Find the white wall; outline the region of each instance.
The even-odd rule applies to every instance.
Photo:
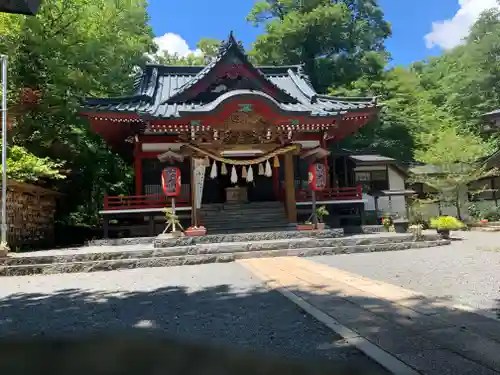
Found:
[[[406,206],[406,200],[404,196],[396,196],[394,197],[380,197],[378,200],[378,208],[381,213],[390,213],[397,214],[402,217],[406,217],[407,213]],[[389,165],[388,168],[389,190],[405,190],[405,179],[394,167]],[[375,211],[375,201],[373,197],[364,193],[362,198],[367,201],[365,204],[365,211]],[[354,171],[360,171],[358,172],[367,171],[386,170],[386,166],[363,166],[361,167],[355,167]]]

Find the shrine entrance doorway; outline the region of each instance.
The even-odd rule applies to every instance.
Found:
[[[233,203],[277,201],[278,197],[273,188],[273,177],[268,177],[263,174],[259,174],[259,165],[251,166],[253,177],[249,182],[247,177],[251,167],[235,166],[223,166],[219,163],[217,163],[218,174],[215,178],[211,178],[210,173],[211,167],[208,167],[205,176],[203,199],[203,204],[220,203]],[[243,157],[233,157],[233,159],[242,160],[247,160]],[[237,182],[234,184],[234,172],[237,177]],[[262,173],[262,165],[260,172]]]

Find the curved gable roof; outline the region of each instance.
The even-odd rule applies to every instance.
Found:
[[[275,88],[273,98],[278,102],[281,110],[291,112],[302,112],[306,115],[319,116],[334,116],[377,107],[375,98],[360,98],[334,97],[318,94],[311,85],[309,78],[301,65],[281,66],[266,66],[254,67],[249,61],[243,49],[231,33],[228,41],[222,43],[217,57],[206,66],[171,66],[155,64],[147,64],[141,76],[136,82],[134,95],[125,97],[111,98],[91,98],[86,100],[84,105],[85,111],[131,113],[158,118],[173,118],[180,117],[182,113],[195,112],[211,107],[211,102],[195,102],[197,85],[206,85],[214,79],[215,71],[220,64],[228,63],[235,57],[244,63],[245,67],[263,84],[264,88],[255,92],[260,92],[270,95],[265,86]]]

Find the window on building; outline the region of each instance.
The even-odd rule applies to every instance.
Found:
[[[365,192],[374,191],[389,190],[389,184],[387,172],[386,170],[377,170],[375,171],[359,171],[355,172],[355,178],[356,184],[362,185]]]
[[[495,200],[495,195],[499,195],[494,191],[498,189],[497,183],[500,183],[500,179],[496,178],[494,182],[492,179],[486,179],[473,182],[469,186],[469,200],[473,201],[490,200]]]

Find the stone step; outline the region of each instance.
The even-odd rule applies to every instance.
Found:
[[[290,248],[273,250],[258,250],[223,253],[225,252],[216,253],[189,255],[171,255],[163,257],[133,258],[106,260],[80,261],[61,263],[12,265],[0,267],[0,276],[18,276],[38,274],[50,274],[107,271],[123,269],[161,267],[230,262],[240,259],[267,257],[294,256],[311,256],[386,251],[393,251],[447,245],[451,241],[443,240],[434,240],[434,241],[386,243],[367,245],[335,246],[337,247]]]
[[[284,210],[284,207],[281,205],[278,206],[274,205],[268,205],[264,206],[223,206],[215,208],[216,207],[210,208],[206,208],[202,207],[201,211],[208,212],[228,212],[251,211],[255,211],[278,210]]]
[[[261,218],[270,217],[285,217],[285,211],[279,211],[270,210],[266,211],[241,211],[229,213],[222,211],[215,213],[209,213],[211,214],[203,213],[200,216],[203,218],[218,218],[223,219],[230,220],[234,218],[257,217]]]
[[[211,215],[201,216],[202,220],[206,221],[225,222],[230,222],[236,220],[248,221],[263,220],[272,220],[281,219],[285,221],[286,217],[284,213],[278,213],[278,214],[248,215],[244,215],[240,214],[236,215],[229,215],[227,216],[223,214],[215,215]]]
[[[0,259],[0,266],[11,266],[18,265],[62,263],[97,261],[107,261],[121,259],[137,259],[185,255],[195,255],[252,251],[262,251],[299,248],[316,248],[333,247],[337,248],[355,246],[365,246],[385,244],[395,244],[412,241],[412,237],[408,235],[398,236],[343,237],[339,238],[315,238],[311,237],[286,239],[276,239],[256,241],[208,243],[203,243],[172,247],[155,248],[150,245],[142,249],[132,249],[120,251],[108,251],[85,253],[71,253],[70,249],[67,254],[18,256]],[[436,240],[435,236],[428,236],[428,240]]]
[[[242,228],[240,229],[248,228],[252,228],[283,227],[288,227],[290,223],[286,220],[279,219],[269,220],[264,220],[256,219],[251,221],[245,220],[235,220],[227,222],[221,221],[211,221],[201,220],[202,223],[207,229],[209,231],[214,228],[229,229],[233,229]]]
[[[193,237],[167,238],[159,238],[154,240],[154,244],[155,248],[159,248],[181,246],[189,246],[199,244],[220,243],[243,242],[252,242],[270,240],[292,239],[301,238],[343,238],[344,231],[338,228],[336,229],[328,229],[320,231],[306,231],[286,230],[267,232],[252,232],[244,233],[222,234],[209,234],[205,236]],[[407,235],[409,239],[412,235]]]
[[[228,209],[237,208],[242,208],[240,207],[246,208],[250,207],[254,208],[265,207],[263,208],[274,207],[283,207],[283,203],[278,201],[264,201],[263,202],[259,202],[237,203],[233,203],[211,204],[204,204],[203,207],[204,210],[217,209],[224,208]]]
[[[133,237],[129,238],[104,239],[92,240],[87,242],[85,246],[120,246],[135,245],[139,245],[143,244],[144,245],[153,243],[156,237]]]
[[[263,233],[263,232],[267,233],[280,231],[281,232],[288,231],[292,231],[296,230],[295,227],[291,228],[286,224],[279,226],[257,227],[247,227],[241,228],[237,227],[233,229],[229,229],[226,227],[209,227],[208,233],[212,235],[232,234],[247,233]]]
[[[172,239],[175,247],[176,241],[189,242],[194,241],[198,243],[225,242],[252,241],[276,239],[314,237],[324,238],[341,237],[345,234],[342,228],[327,229],[323,231],[296,231],[294,225],[288,224],[286,229],[282,228],[272,231],[256,231],[242,232],[227,234],[217,234],[209,232],[207,236],[199,237],[186,237],[179,239]],[[134,237],[132,238],[104,239],[89,241],[86,246],[118,246],[141,245],[146,245],[154,243],[157,237]]]

